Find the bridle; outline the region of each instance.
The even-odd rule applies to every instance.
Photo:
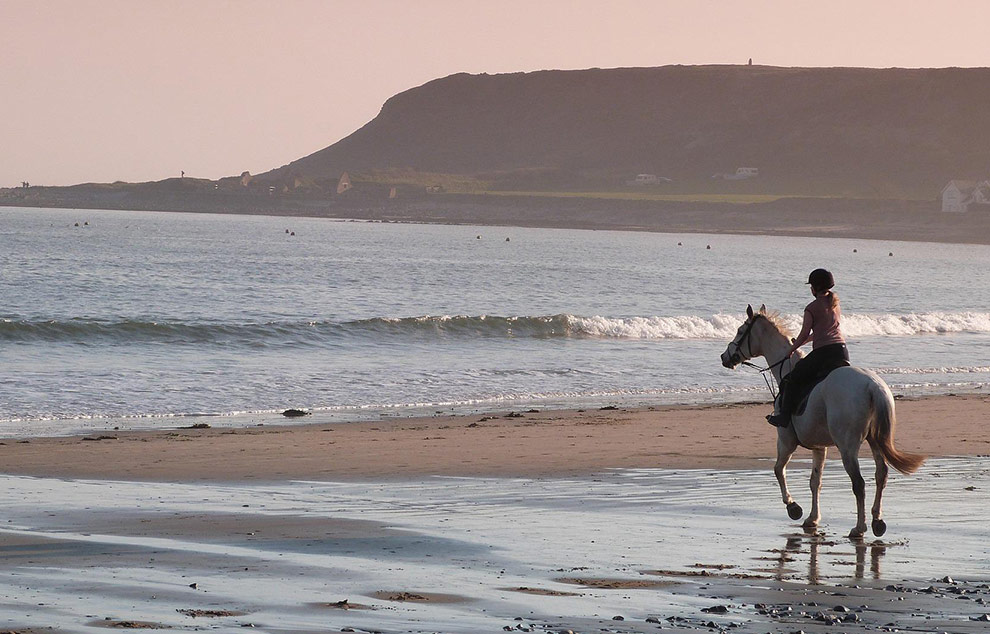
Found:
[[[747,327],[743,334],[739,337],[738,341],[733,341],[736,345],[736,351],[731,355],[730,360],[737,364],[742,364],[753,367],[758,367],[742,358],[741,351],[742,341],[746,341],[748,353],[747,358],[753,358],[749,336],[759,315],[755,315],[748,320]]]
[[[757,319],[763,315],[756,314],[748,320],[746,329],[737,341],[733,341],[736,345],[736,351],[730,356],[730,360],[737,364],[739,364],[756,369],[760,372],[766,383],[769,391],[774,399],[778,398],[774,385],[776,380],[771,371],[790,359],[786,357],[775,363],[763,368],[742,358],[741,347],[745,340],[748,352],[747,357],[751,359],[753,355],[751,347],[750,335]]]

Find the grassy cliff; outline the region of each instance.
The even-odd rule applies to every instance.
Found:
[[[475,190],[496,189],[523,191],[557,190],[594,192],[626,189],[625,181],[642,172],[673,179],[656,190],[665,194],[728,194],[933,199],[948,179],[990,176],[990,69],[910,69],[786,68],[755,66],[669,66],[653,68],[537,72],[497,75],[453,75],[398,94],[387,101],[376,118],[350,136],[326,148],[261,176],[265,180],[334,177],[344,171],[410,180],[410,173],[454,174],[474,178]],[[760,177],[742,182],[712,179],[713,174],[733,171],[740,166],[758,167]]]

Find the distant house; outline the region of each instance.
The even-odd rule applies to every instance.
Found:
[[[638,174],[634,179],[626,182],[627,185],[639,186],[654,185],[671,182],[672,179],[651,174]]]
[[[990,180],[979,181],[961,180],[952,180],[942,189],[942,212],[963,213],[980,209],[990,210]]]
[[[344,172],[341,176],[338,182],[337,189],[337,194],[341,194],[347,191],[352,188],[351,182],[348,173]]]
[[[443,193],[445,188],[441,185],[429,185],[425,187],[427,193]]]
[[[247,187],[251,182],[253,178],[249,171],[244,171],[240,176],[240,183],[243,187]]]

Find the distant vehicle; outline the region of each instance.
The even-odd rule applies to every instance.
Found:
[[[637,186],[662,184],[672,182],[671,178],[659,176],[651,174],[638,174],[634,180],[626,181],[627,185],[633,185]]]
[[[744,180],[759,177],[759,172],[758,168],[752,167],[738,167],[734,173],[717,173],[712,176],[713,179],[732,180]]]

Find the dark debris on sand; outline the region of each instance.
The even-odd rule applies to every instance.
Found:
[[[986,632],[990,621],[990,585],[982,581],[961,581],[946,577],[927,583],[914,583],[823,586],[764,579],[762,583],[747,579],[726,577],[709,580],[700,588],[690,588],[696,581],[685,581],[685,594],[709,598],[716,602],[692,614],[681,610],[668,609],[640,615],[631,614],[565,620],[561,617],[541,619],[532,616],[511,625],[504,626],[502,630],[528,632],[625,634],[653,632],[659,629],[683,632],[716,632],[720,634],[763,634],[767,632],[818,634],[892,632],[951,632],[955,634],[974,634]],[[595,585],[596,590],[610,591],[607,585]]]

